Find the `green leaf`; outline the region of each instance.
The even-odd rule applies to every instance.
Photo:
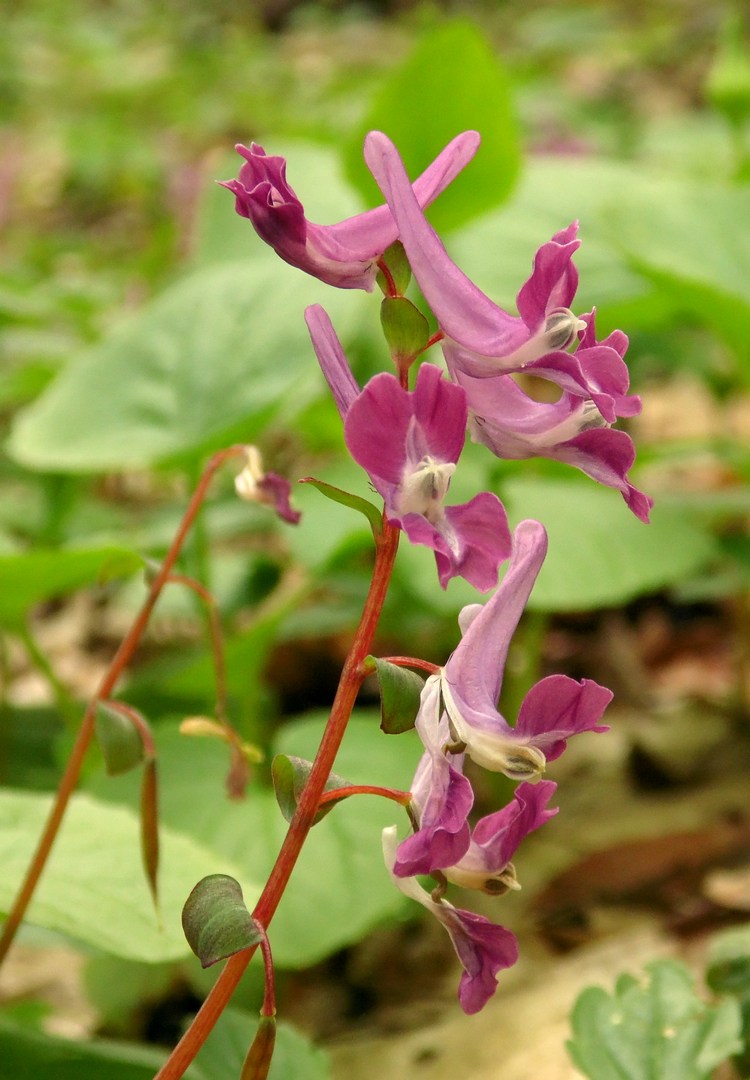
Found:
[[[413,728],[420,702],[420,697],[424,684],[424,679],[415,672],[381,659],[370,656],[364,660],[374,665],[379,684],[381,699],[381,730],[387,734],[399,734]]]
[[[530,273],[536,249],[556,232],[579,219],[582,244],[575,261],[580,270],[580,285],[575,300],[575,310],[581,312],[596,307],[602,323],[611,308],[627,302],[629,313],[644,311],[653,288],[628,265],[622,252],[612,244],[612,230],[607,227],[613,206],[625,203],[632,197],[646,197],[656,176],[642,167],[604,159],[539,155],[529,161],[512,200],[506,206],[482,217],[451,237],[450,251],[457,264],[496,302],[515,314],[515,295]]]
[[[249,1046],[258,1025],[258,1018],[230,1006],[223,1012],[198,1055],[195,1065],[200,1071],[200,1080],[227,1080],[238,1075]],[[327,1056],[295,1029],[283,1023],[278,1023],[276,1045],[269,1073],[269,1080],[329,1080],[330,1074]]]
[[[708,528],[697,523],[688,512],[657,501],[650,525],[644,525],[629,512],[619,494],[599,485],[571,480],[546,480],[515,478],[508,482],[500,492],[514,524],[524,518],[535,518],[544,524],[549,536],[549,550],[529,603],[531,609],[546,611],[575,611],[622,604],[644,594],[674,585],[708,566],[719,555],[718,546]]]
[[[162,1066],[166,1058],[166,1053],[128,1043],[108,1041],[89,1041],[77,1042],[70,1039],[51,1036],[16,1025],[0,1016],[0,1061],[2,1065],[2,1075],[13,1080],[106,1080],[153,1080],[154,1073]],[[191,1066],[185,1074],[186,1080],[204,1080],[197,1068]]]
[[[612,205],[605,228],[614,248],[620,249],[632,266],[665,293],[683,320],[692,323],[697,319],[710,326],[746,361],[750,355],[750,301],[744,284],[750,276],[750,238],[745,230],[737,228],[737,222],[750,219],[750,191],[745,187],[729,188],[704,182],[675,180],[655,182],[650,192],[632,191],[627,199]],[[746,366],[742,364],[737,367],[738,376],[748,385]]]
[[[101,749],[106,769],[109,775],[117,775],[126,772],[140,764],[144,758],[144,746],[141,734],[132,721],[124,712],[105,701],[98,700],[96,704],[95,726],[97,740]]]
[[[180,921],[181,906],[197,880],[208,873],[230,870],[235,877],[243,878],[232,863],[171,828],[161,828],[161,860],[163,879],[160,898],[161,926],[154,912],[151,896],[141,868],[138,816],[132,809],[110,805],[82,794],[72,797],[58,838],[27,915],[28,922],[61,933],[109,953],[128,959],[157,962],[184,957],[188,952]],[[49,796],[6,790],[0,792],[0,913],[8,913],[52,804]],[[259,879],[254,873],[244,875],[246,895],[259,895],[260,887],[248,883]],[[129,775],[105,781],[116,785],[119,779],[134,780],[135,804],[138,799],[138,779]]]
[[[278,966],[295,968],[315,963],[336,950],[357,941],[369,928],[403,908],[403,900],[384,870],[381,853],[381,829],[407,817],[387,799],[364,795],[350,800],[311,832],[294,872],[293,887],[286,891],[272,925],[274,960]],[[266,880],[288,828],[271,790],[251,785],[243,802],[230,802],[223,797],[226,758],[222,747],[210,740],[182,739],[174,727],[162,723],[155,733],[162,778],[160,800],[161,821],[188,834],[236,868],[228,871],[239,879]],[[379,732],[377,713],[354,714],[336,760],[336,770],[355,784],[373,784],[408,790],[422,748],[417,738],[407,733],[400,738],[397,754],[392,741]],[[328,716],[317,712],[304,720],[286,722],[276,737],[275,752],[313,759]],[[107,799],[129,799],[134,805],[139,795],[132,774],[114,778],[101,778],[94,784],[98,796]],[[165,885],[170,874],[164,869]]]
[[[314,487],[329,499],[340,504],[356,510],[364,515],[369,522],[374,536],[377,537],[383,533],[383,513],[372,503],[354,494],[312,477],[307,477],[300,481]]]
[[[12,629],[20,624],[32,606],[43,601],[69,594],[84,586],[99,582],[114,575],[129,575],[142,566],[142,560],[137,554],[123,547],[109,545],[90,548],[38,550],[16,554],[0,554],[0,623]]]
[[[621,976],[612,995],[597,987],[589,987],[579,996],[572,1014],[573,1039],[566,1044],[573,1062],[591,1080],[707,1080],[712,1070],[739,1048],[740,1016],[736,1002],[729,1000],[710,1007],[696,995],[691,974],[682,964],[662,959],[647,966],[647,977],[638,981],[627,975]]]
[[[204,878],[194,887],[183,908],[182,921],[185,936],[191,949],[200,960],[202,967],[206,968],[260,942],[262,935],[245,904],[241,887],[235,879],[223,874],[214,874]]]
[[[276,754],[272,763],[272,776],[274,789],[279,807],[286,821],[291,822],[301,795],[312,768],[312,762],[292,755]],[[352,783],[334,774],[330,774],[324,786],[324,792],[334,791],[339,788],[350,788]],[[314,824],[322,820],[341,799],[324,803],[315,815]]]
[[[413,180],[422,172],[450,140],[464,130],[475,129],[482,135],[482,144],[475,158],[427,212],[438,231],[453,228],[506,199],[516,180],[520,166],[520,147],[508,76],[488,39],[475,24],[464,19],[443,20],[426,32],[402,66],[391,73],[377,94],[363,124],[345,148],[345,173],[372,206],[384,200],[362,160],[364,134],[373,129],[383,130],[395,143]]]
[[[141,467],[187,455],[193,457],[233,441],[251,442],[281,409],[289,416],[320,394],[322,383],[303,318],[303,309],[308,303],[323,302],[342,335],[357,322],[363,301],[327,287],[286,265],[269,249],[254,259],[210,266],[175,284],[66,367],[44,394],[18,416],[10,440],[10,453],[30,468],[69,472],[97,472],[112,468]]]

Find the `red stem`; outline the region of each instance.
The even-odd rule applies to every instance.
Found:
[[[319,807],[347,797],[356,795],[369,794],[389,799],[403,806],[407,805],[411,800],[411,793],[396,789],[370,785],[352,785],[331,790],[323,793],[319,802]]]
[[[395,656],[381,657],[381,659],[396,666],[411,668],[412,667],[420,669],[432,674],[437,674],[441,670],[440,666],[428,661],[413,657]]]
[[[244,446],[236,445],[216,453],[209,461],[197,485],[173,540],[162,564],[152,583],[145,601],[102,679],[97,693],[87,706],[48,818],[23,882],[16,897],[0,936],[0,965],[7,954],[23,919],[58,833],[70,798],[77,784],[84,759],[95,730],[96,702],[110,698],[120,676],[135,652],[161,592],[178,557],[185,540],[203,501],[215,472],[230,458],[244,454]]]
[[[363,679],[361,665],[370,650],[387,591],[398,545],[399,530],[385,522],[383,534],[376,539],[376,554],[372,580],[360,622],[344,666],[326,729],[293,817],[271,873],[253,912],[254,920],[267,928],[277,908],[315,817],[326,782],[331,771]],[[189,1027],[165,1064],[156,1075],[155,1080],[179,1080],[193,1060],[227,1004],[248,965],[257,945],[231,956]]]

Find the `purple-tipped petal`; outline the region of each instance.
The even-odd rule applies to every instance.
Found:
[[[446,927],[464,972],[459,983],[459,1000],[464,1011],[469,1015],[480,1011],[496,990],[498,973],[514,964],[518,958],[517,940],[511,932],[474,913],[456,908],[445,901],[435,902],[414,877],[398,878],[393,873],[397,847],[396,826],[384,830],[382,836],[384,859],[394,884],[407,896],[428,909]]]
[[[635,448],[631,439],[625,432],[603,428],[584,431],[567,441],[559,444],[545,455],[571,464],[601,483],[619,490],[631,511],[644,523],[648,523],[653,500],[634,486],[627,478],[627,474],[635,459]]]
[[[291,524],[297,524],[301,518],[301,513],[292,508],[290,501],[291,487],[289,480],[274,472],[266,472],[263,467],[261,455],[257,447],[248,444],[245,448],[246,463],[243,469],[235,478],[235,489],[240,497],[246,500],[261,503],[271,507],[281,519]]]
[[[547,549],[547,535],[540,522],[525,520],[518,525],[513,535],[513,547],[510,564],[498,589],[472,620],[461,641],[449,659],[443,671],[443,683],[446,705],[455,727],[456,716],[448,704],[455,694],[467,724],[479,727],[496,724],[496,705],[502,684],[503,671],[511,638],[523,611],[545,557]]]
[[[530,833],[538,828],[558,812],[557,808],[547,810],[547,804],[554,794],[557,786],[554,782],[541,780],[536,784],[521,782],[514,792],[513,801],[504,808],[479,820],[473,830],[472,842],[480,849],[485,867],[499,869],[506,865],[513,857],[522,840]]]
[[[464,968],[464,973],[460,979],[458,995],[462,1009],[468,1015],[473,1015],[480,1011],[496,991],[499,972],[513,966],[518,960],[518,944],[515,935],[510,931],[473,912],[452,908],[441,919],[449,933],[459,960]]]
[[[519,783],[511,802],[500,810],[481,819],[474,828],[469,846],[464,855],[456,864],[442,868],[448,880],[464,888],[481,890],[491,895],[498,895],[510,888],[519,888],[511,860],[524,837],[538,828],[557,813],[556,809],[545,809],[557,786],[549,781],[541,781],[537,784]]]
[[[249,149],[240,145],[236,149],[246,159],[236,180],[221,183],[235,194],[237,212],[251,221],[259,236],[287,262],[329,284],[343,288],[360,288],[370,291],[374,286],[378,259],[397,237],[397,228],[388,207],[382,206],[330,226],[315,224],[306,220],[302,204],[286,179],[286,162],[282,157],[266,155],[262,147],[253,144]],[[479,135],[474,132],[466,132],[453,139],[414,184],[414,196],[419,206],[428,206],[472,158],[479,144]]]
[[[573,222],[568,228],[559,232],[548,242],[539,248],[535,257],[532,275],[517,294],[517,306],[521,317],[530,330],[535,331],[543,327],[548,311],[561,308],[569,309],[574,299],[578,284],[578,272],[571,258],[580,245],[577,235],[578,222]]]
[[[305,317],[315,353],[341,416],[344,421],[351,406],[360,393],[360,389],[355,379],[329,317],[321,305],[311,305],[305,311]]]
[[[401,877],[428,873],[459,860],[468,847],[470,835],[468,816],[474,800],[471,784],[461,771],[463,756],[443,753],[443,748],[450,738],[447,721],[441,712],[439,676],[430,676],[423,687],[415,726],[425,748],[411,786],[412,809],[419,823],[419,830],[399,845],[393,873]]]
[[[521,742],[532,744],[543,752],[548,761],[554,760],[564,752],[567,738],[586,731],[605,732],[609,727],[599,723],[604,712],[614,696],[611,691],[591,680],[585,679],[580,682],[563,675],[553,675],[542,680],[533,686],[526,695],[520,709],[514,735]]]
[[[354,458],[372,476],[393,487],[402,484],[405,468],[417,466],[424,457],[429,456],[439,463],[456,463],[464,444],[467,415],[465,394],[459,387],[446,381],[438,368],[430,364],[423,364],[419,371],[415,390],[410,392],[403,389],[393,374],[381,373],[372,378],[354,404],[347,418],[345,432],[348,447]]]
[[[416,387],[412,393],[404,389],[390,372],[376,375],[348,409],[345,422],[345,439],[354,459],[366,469],[385,502],[387,517],[405,531],[411,542],[434,549],[441,586],[445,587],[453,576],[463,576],[483,592],[496,585],[499,565],[509,556],[510,539],[505,510],[496,495],[484,492],[462,506],[447,507],[443,505],[455,464],[464,443],[467,414],[464,390],[442,378],[438,368],[425,363],[419,370]]]
[[[408,513],[398,520],[411,542],[434,549],[440,584],[444,589],[453,577],[462,577],[483,593],[497,585],[499,567],[510,555],[510,534],[505,510],[499,499],[492,493],[482,492],[465,504],[444,508],[443,520],[435,524],[422,515]]]
[[[461,374],[459,382],[466,392],[470,415],[469,428],[473,440],[487,446],[498,458],[516,460],[537,457],[545,457],[571,464],[598,482],[619,490],[632,512],[642,521],[648,522],[652,500],[632,485],[626,476],[635,459],[635,447],[627,433],[603,426],[603,417],[592,403],[566,393],[554,404],[538,402],[527,396],[513,380],[503,376],[480,381]]]
[[[438,236],[426,220],[416,200],[403,164],[393,143],[381,131],[368,133],[365,142],[365,159],[391,210],[412,269],[423,293],[444,332],[468,348],[486,355],[502,355],[512,352],[528,339],[528,330],[520,318],[514,318],[493,303],[451,260]]]

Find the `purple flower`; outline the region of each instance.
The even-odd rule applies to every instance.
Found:
[[[415,727],[425,747],[411,787],[411,810],[419,825],[418,830],[399,844],[393,871],[399,878],[428,873],[451,866],[463,857],[470,845],[469,813],[475,797],[470,782],[462,773],[463,754],[455,755],[443,750],[451,740],[447,716],[441,709],[439,676],[432,676],[425,682]]]
[[[499,458],[520,460],[539,456],[561,461],[576,467],[598,482],[619,490],[628,506],[641,521],[648,522],[652,499],[637,489],[629,480],[627,475],[635,460],[635,446],[626,432],[611,429],[594,402],[565,392],[556,403],[538,402],[527,396],[512,378],[504,376],[480,380],[458,373],[456,379],[466,392],[469,409],[469,430],[473,441],[484,444]]]
[[[291,486],[289,480],[274,472],[264,472],[261,454],[255,446],[249,445],[245,447],[246,463],[242,470],[235,479],[235,488],[238,495],[243,499],[269,505],[281,519],[291,524],[298,524],[302,513],[293,509],[290,503]]]
[[[414,392],[403,389],[389,372],[376,375],[360,393],[329,319],[321,307],[307,308],[306,317],[316,353],[344,421],[345,441],[355,460],[368,472],[375,488],[382,495],[389,520],[403,529],[411,541],[434,549],[440,583],[444,588],[453,576],[462,576],[482,592],[496,585],[499,564],[509,556],[510,538],[505,511],[498,497],[483,491],[467,503],[449,508],[443,504],[465,440],[467,413],[465,391],[442,378],[439,369],[426,363],[420,368]]]
[[[627,395],[629,376],[622,357],[628,340],[619,332],[599,344],[591,334],[592,316],[576,317],[570,309],[579,280],[572,258],[580,243],[576,237],[577,222],[557,233],[536,253],[532,274],[517,295],[518,317],[511,316],[487,297],[451,259],[417,204],[398,152],[383,132],[370,132],[365,141],[365,158],[390,207],[414,274],[444,334],[443,350],[451,376],[458,379],[461,374],[480,380],[522,370],[556,383],[562,390],[594,402],[608,424],[640,410],[639,398]],[[565,351],[581,334],[582,338],[575,354]]]
[[[470,782],[462,773],[464,754],[450,752],[451,735],[448,715],[441,709],[439,676],[431,676],[425,684],[415,727],[425,747],[411,787],[411,813],[419,828],[399,844],[393,870],[396,876],[405,877],[442,871],[447,879],[466,888],[476,888],[495,895],[517,886],[511,859],[524,836],[541,825],[556,812],[544,808],[557,787],[553,782],[542,781],[537,785],[520,783],[511,803],[499,811],[481,819],[470,833],[468,818],[474,799]]]
[[[473,1014],[481,1010],[496,990],[498,972],[512,966],[518,960],[518,946],[515,936],[506,928],[494,924],[480,915],[454,907],[444,900],[434,901],[414,877],[396,877],[393,872],[396,857],[397,831],[395,826],[382,831],[383,847],[385,862],[395,884],[404,894],[427,908],[446,928],[464,971],[460,981],[458,996],[464,1012]]]
[[[558,233],[536,253],[532,275],[520,291],[517,299],[520,317],[513,317],[491,301],[451,260],[438,236],[426,220],[414,198],[403,164],[394,145],[381,131],[368,133],[365,142],[365,159],[391,210],[414,274],[445,336],[468,353],[463,361],[470,366],[468,373],[478,377],[492,376],[501,371],[518,370],[543,355],[571,344],[582,324],[568,309],[577,288],[578,274],[571,260],[580,243],[576,238],[577,222]]]
[[[562,675],[549,676],[532,687],[522,703],[515,727],[511,727],[496,709],[511,636],[519,620],[543,562],[548,542],[542,524],[526,519],[515,530],[510,565],[498,589],[485,605],[465,606],[459,617],[463,638],[442,671],[442,696],[455,740],[465,746],[466,753],[481,766],[522,781],[542,772],[548,760],[555,760],[564,751],[567,739],[580,732],[608,730],[598,722],[613,696],[609,690],[590,680],[577,681]]]
[[[510,889],[520,889],[511,859],[524,837],[538,828],[557,813],[557,809],[545,809],[557,786],[552,781],[541,781],[536,784],[520,783],[514,793],[513,801],[498,811],[480,819],[474,827],[468,849],[457,863],[442,868],[448,880],[464,888],[479,889],[491,895],[498,895]]]
[[[397,238],[397,229],[388,207],[382,206],[329,226],[313,224],[304,217],[304,208],[286,179],[286,162],[283,157],[266,155],[262,147],[253,143],[249,149],[241,145],[235,147],[246,160],[237,179],[221,183],[235,194],[237,212],[251,221],[258,235],[276,251],[282,259],[327,283],[342,288],[361,288],[371,291],[375,282],[377,260]],[[413,193],[419,207],[426,207],[440,194],[473,157],[479,144],[479,136],[474,132],[466,132],[453,139],[414,184]]]

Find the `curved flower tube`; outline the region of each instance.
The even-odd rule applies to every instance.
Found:
[[[399,844],[393,872],[400,877],[428,874],[459,862],[470,846],[468,815],[475,800],[471,784],[462,772],[463,754],[454,755],[444,749],[451,739],[447,716],[441,709],[439,677],[435,675],[428,678],[423,689],[415,726],[425,748],[411,786],[411,810],[419,825],[418,830]]]
[[[470,374],[480,377],[518,369],[549,352],[570,345],[583,325],[569,310],[577,287],[578,275],[571,259],[581,242],[576,239],[577,222],[559,232],[536,253],[532,275],[517,295],[520,317],[514,317],[495,304],[453,262],[416,202],[401,159],[394,145],[381,131],[369,132],[365,140],[365,159],[393,214],[414,275],[445,336],[478,358]]]
[[[402,162],[394,145],[382,132],[370,132],[365,141],[365,159],[393,213],[411,268],[444,336],[443,351],[451,375],[485,379],[522,370],[551,381],[572,394],[594,401],[609,424],[618,416],[632,415],[641,408],[638,399],[626,394],[630,378],[622,357],[627,340],[623,334],[598,344],[589,332],[590,315],[579,318],[570,311],[579,279],[572,258],[579,245],[576,222],[557,233],[536,253],[532,274],[516,296],[520,316],[513,317],[487,297],[452,260],[416,202]],[[579,349],[574,354],[564,351],[582,335]]]
[[[314,224],[306,219],[303,206],[286,179],[286,162],[284,157],[267,155],[262,147],[254,143],[248,148],[240,144],[236,148],[245,160],[237,179],[220,182],[235,195],[237,213],[250,220],[259,236],[285,261],[331,285],[342,288],[361,288],[371,292],[375,283],[378,259],[397,238],[397,227],[387,206],[380,206],[333,225]],[[471,131],[460,134],[450,142],[413,185],[413,194],[418,206],[426,207],[443,191],[473,157],[479,145],[479,134]]]
[[[444,900],[434,901],[414,877],[398,877],[393,874],[397,844],[397,829],[393,826],[384,830],[382,836],[384,860],[394,883],[400,891],[426,908],[439,920],[448,932],[457,955],[464,970],[459,985],[458,997],[463,1011],[470,1015],[479,1012],[496,991],[498,973],[516,963],[518,956],[518,943],[512,932],[472,912],[456,908]]]
[[[501,584],[485,605],[471,605],[463,609],[459,618],[463,636],[441,673],[443,699],[454,737],[476,763],[492,771],[500,771],[517,780],[528,779],[543,772],[547,761],[561,756],[569,737],[588,730],[600,732],[608,729],[598,722],[613,696],[609,690],[590,680],[577,681],[562,675],[549,676],[533,686],[524,699],[514,728],[496,710],[510,641],[543,562],[547,547],[546,533],[540,522],[525,520],[515,530],[510,564]]]

